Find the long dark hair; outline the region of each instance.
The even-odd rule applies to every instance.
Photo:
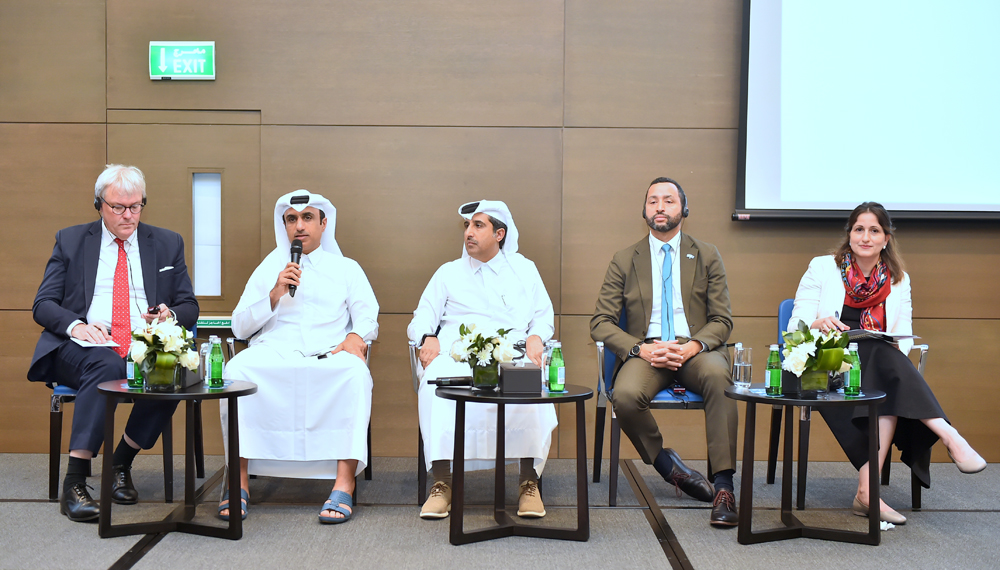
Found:
[[[839,246],[834,252],[835,259],[838,266],[843,262],[846,253],[851,251],[850,236],[852,229],[860,215],[864,213],[872,213],[876,217],[886,236],[892,239],[887,239],[886,248],[880,252],[881,259],[887,266],[891,274],[893,284],[899,283],[902,279],[905,272],[905,268],[895,236],[895,228],[888,213],[882,205],[876,202],[864,202],[855,208],[851,213],[846,224],[844,238]]]

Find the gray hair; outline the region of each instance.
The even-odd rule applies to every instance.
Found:
[[[146,187],[144,175],[137,167],[117,164],[108,164],[95,183],[95,199],[103,200],[109,186],[114,186],[126,196],[133,196],[141,193],[142,199],[146,199]]]

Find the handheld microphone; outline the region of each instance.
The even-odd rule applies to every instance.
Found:
[[[291,244],[290,253],[290,259],[292,263],[299,264],[303,250],[302,243],[300,239],[294,239]],[[289,286],[289,293],[291,297],[294,297],[297,287],[297,286],[293,284]]]

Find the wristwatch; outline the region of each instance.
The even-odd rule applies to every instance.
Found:
[[[629,354],[630,357],[637,357],[640,355],[642,342],[638,342],[640,343],[637,343],[630,349]]]

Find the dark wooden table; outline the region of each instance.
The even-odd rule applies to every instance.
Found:
[[[802,399],[785,396],[766,396],[763,384],[754,384],[748,390],[731,386],[726,389],[726,397],[747,402],[740,495],[740,516],[738,528],[738,541],[743,545],[802,537],[861,544],[878,545],[880,541],[879,486],[877,467],[869,468],[869,531],[863,532],[805,526],[792,513],[792,475],[793,407],[800,407],[806,419],[811,408],[867,405],[869,418],[869,465],[877,466],[879,441],[877,427],[877,405],[885,399],[886,393],[875,390],[865,390],[861,396],[847,397],[841,393],[831,392],[818,399]],[[781,520],[785,528],[752,531],[752,503],[756,404],[784,406],[785,431],[782,483]],[[807,460],[800,455],[799,469],[800,509],[804,508],[804,484]],[[809,437],[809,429],[800,429],[800,450]]]
[[[196,401],[222,399],[228,399],[228,441],[229,489],[240,489],[239,450],[237,397],[257,393],[257,384],[244,381],[226,381],[224,388],[210,388],[203,384],[198,384],[173,393],[144,392],[142,388],[128,388],[125,379],[100,383],[97,390],[106,396],[106,416],[100,503],[99,534],[101,538],[177,531],[197,535],[237,540],[242,537],[242,518],[233,509],[228,528],[191,522],[196,509],[195,488],[194,430]],[[111,450],[115,444],[114,435],[115,408],[117,401],[125,399],[139,400],[186,401],[185,471],[185,497],[182,520],[174,520],[116,525],[111,526],[111,492],[113,471]],[[230,503],[235,510],[240,504],[238,491]]]
[[[453,467],[453,487],[450,532],[450,542],[454,545],[466,544],[510,536],[519,536],[568,540],[585,541],[589,540],[589,509],[586,450],[585,401],[593,396],[593,390],[579,386],[567,384],[565,392],[557,393],[544,392],[535,396],[505,395],[495,392],[479,392],[466,388],[436,388],[436,396],[456,401]],[[578,522],[576,529],[547,527],[519,524],[506,511],[504,490],[505,460],[505,405],[544,404],[556,404],[576,402],[577,462],[577,500]],[[497,404],[497,425],[496,448],[494,518],[498,526],[467,532],[463,528],[465,499],[464,488],[465,403]]]

